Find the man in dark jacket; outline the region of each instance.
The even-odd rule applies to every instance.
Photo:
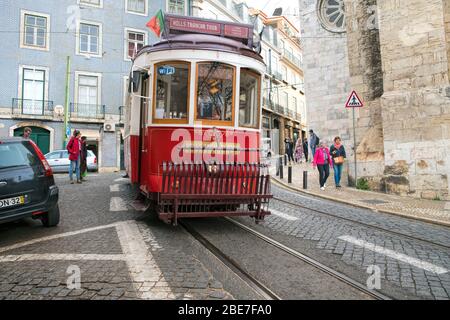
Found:
[[[309,132],[310,139],[309,142],[309,146],[311,150],[311,159],[313,159],[315,154],[316,149],[320,142],[320,140],[318,136],[314,133],[312,129]]]
[[[291,140],[290,138],[286,138],[285,141],[286,153],[288,157],[288,161],[293,162],[294,162],[294,156],[293,158],[294,150],[294,144]]]
[[[308,161],[308,141],[306,137],[303,142],[303,149],[306,161],[307,163]]]
[[[87,147],[86,136],[82,136],[84,137],[81,137],[81,155],[80,172],[80,176],[82,181],[86,181],[85,177],[87,173],[87,158],[88,152]]]

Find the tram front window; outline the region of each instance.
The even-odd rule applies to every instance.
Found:
[[[241,69],[240,84],[240,88],[239,121],[239,125],[244,127],[258,128],[258,121],[260,97],[260,77],[255,73],[247,69]]]
[[[207,63],[198,63],[197,88],[197,120],[223,121],[232,122],[233,105],[235,68],[231,66],[217,62],[209,62]]]
[[[165,62],[155,65],[156,83],[154,119],[157,122],[165,119],[172,120],[182,120],[187,122],[188,116],[188,108],[189,82],[190,64],[181,62]]]

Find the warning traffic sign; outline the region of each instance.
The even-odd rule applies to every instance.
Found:
[[[359,108],[363,107],[363,103],[361,99],[358,96],[356,92],[357,91],[352,91],[352,92],[346,104],[346,108]]]

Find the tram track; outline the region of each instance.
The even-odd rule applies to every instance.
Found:
[[[303,205],[282,199],[278,197],[273,197],[272,200],[276,201],[295,207],[308,210],[317,213],[331,217],[349,222],[380,231],[405,238],[411,240],[417,241],[449,250],[450,246],[444,244],[421,238],[395,231],[371,224],[352,219],[344,217],[328,212],[316,209]]]
[[[281,298],[270,289],[249,273],[245,269],[241,267],[239,263],[222,251],[211,242],[194,229],[194,228],[182,219],[178,222],[186,231],[198,241],[208,250],[216,257],[236,274],[252,288],[256,292],[261,296],[267,300],[281,300]]]
[[[364,285],[352,279],[344,274],[325,265],[320,262],[269,237],[231,218],[225,218],[219,219],[229,223],[250,235],[256,238],[290,256],[333,278],[347,286],[351,287],[358,292],[372,299],[379,300],[391,300],[391,298],[377,291],[369,289]],[[250,273],[238,262],[216,246],[187,222],[181,220],[182,227],[207,249],[235,272],[257,292],[266,299],[273,300],[283,300],[280,296]]]

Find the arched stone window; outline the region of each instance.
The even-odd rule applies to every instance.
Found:
[[[317,3],[317,11],[319,19],[323,27],[328,30],[332,32],[341,33],[346,31],[346,22],[344,6],[344,0],[319,0]]]

